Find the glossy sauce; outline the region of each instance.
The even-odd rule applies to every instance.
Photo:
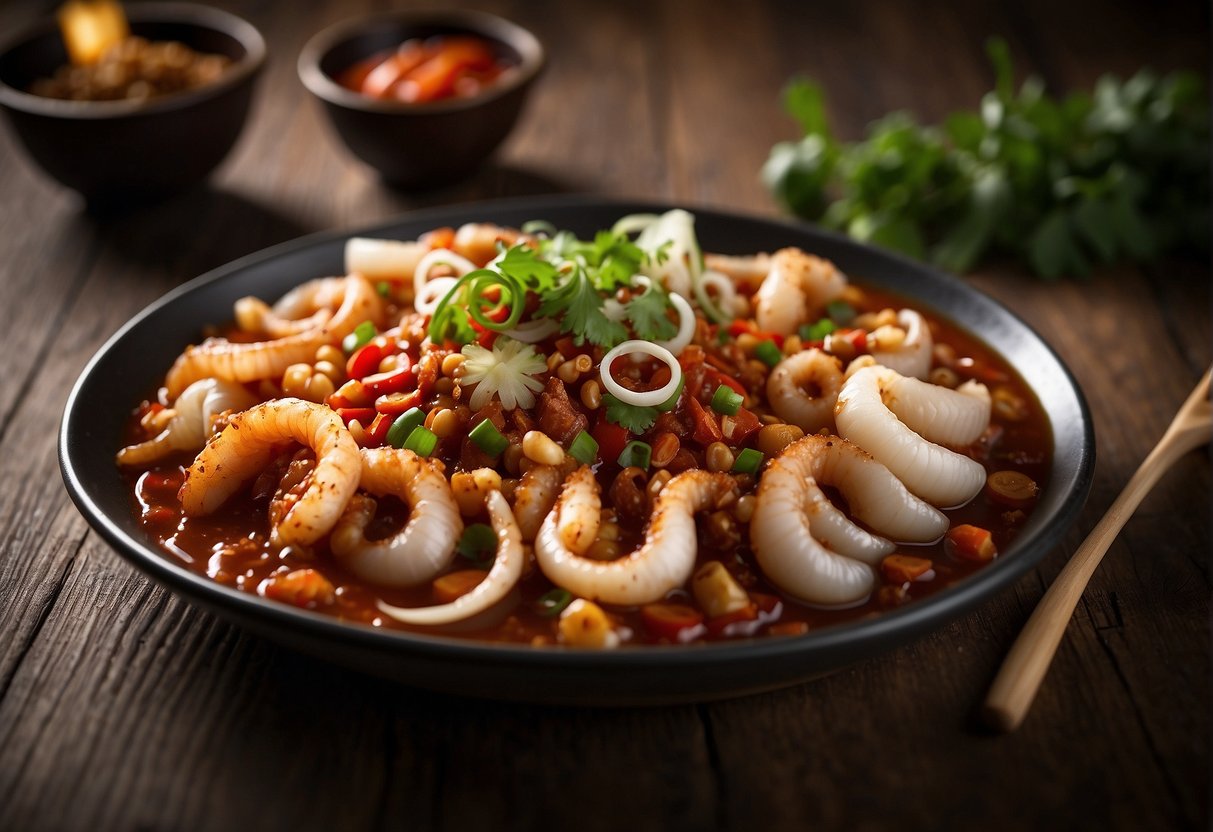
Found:
[[[291,550],[280,552],[268,544],[267,497],[236,496],[212,516],[184,518],[175,495],[192,456],[180,455],[144,473],[127,473],[136,510],[149,534],[171,555],[193,571],[239,590],[264,594],[265,580],[285,569],[315,568],[336,586],[336,602],[317,608],[323,614],[380,627],[459,635],[486,641],[552,644],[555,618],[540,614],[538,599],[554,588],[532,561],[507,601],[474,619],[444,628],[410,627],[378,613],[377,600],[400,606],[423,606],[436,603],[429,584],[407,589],[389,589],[368,584],[341,567],[322,544],[310,552]],[[877,616],[884,610],[921,599],[957,583],[982,568],[984,564],[956,556],[946,541],[928,546],[899,546],[897,553],[933,561],[929,579],[893,585],[880,576],[877,589],[866,603],[846,610],[815,609],[785,597],[762,576],[748,547],[746,529],[742,525],[739,544],[715,549],[720,536],[706,533],[700,516],[699,561],[720,560],[759,606],[759,618],[694,631],[696,639],[711,640],[767,634],[794,635],[834,624]],[[945,344],[955,351],[954,367],[962,379],[973,377],[999,392],[986,435],[966,451],[990,472],[1008,470],[1021,472],[1047,491],[1051,432],[1037,399],[1010,367],[979,340],[956,327],[928,316],[936,344]],[[991,530],[998,552],[1006,549],[1031,512],[1032,506],[1017,510],[996,502],[984,492],[963,507],[945,512],[952,525],[967,523]],[[634,644],[663,641],[647,631],[639,609],[603,605]],[[380,512],[367,536],[386,536],[403,524],[407,512],[397,499],[380,500]],[[907,305],[888,294],[865,289],[865,310]],[[602,462],[597,469],[605,507],[610,505],[608,490],[620,468]],[[439,448],[449,473],[459,468],[458,441]],[[622,551],[626,553],[642,542],[644,529],[624,527]],[[693,604],[686,589],[672,591],[667,602]],[[466,559],[456,556],[454,570],[473,567]],[[137,413],[131,423],[131,438],[139,437]],[[488,522],[482,518],[465,518],[465,523]],[[1011,406],[998,405],[1000,397]]]

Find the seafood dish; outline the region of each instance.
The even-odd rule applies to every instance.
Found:
[[[795,636],[837,623],[875,616],[956,584],[997,558],[1024,525],[1048,482],[1050,425],[1033,394],[1006,361],[956,324],[843,273],[829,261],[796,248],[745,254],[704,253],[690,212],[630,215],[586,240],[539,220],[515,229],[480,223],[433,230],[409,241],[352,238],[345,247],[345,276],[301,275],[299,286],[278,299],[241,298],[229,324],[220,324],[168,366],[161,388],[133,409],[124,446],[117,453],[140,525],[172,559],[220,584],[351,622],[489,641],[586,648]]]

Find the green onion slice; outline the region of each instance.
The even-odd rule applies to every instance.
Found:
[[[596,460],[599,447],[598,443],[587,431],[581,430],[568,447],[568,454],[583,464],[592,464]]]
[[[539,597],[535,604],[536,611],[540,616],[551,618],[560,614],[573,600],[573,596],[569,591],[562,588],[556,588]]]
[[[498,543],[497,534],[491,526],[481,523],[476,523],[466,526],[456,548],[458,553],[479,568],[486,568],[490,566],[494,558]]]
[[[734,462],[733,471],[737,473],[756,474],[764,460],[764,455],[760,452],[751,448],[744,448],[737,455]]]
[[[434,309],[428,333],[432,341],[439,343],[445,339],[447,330],[452,328],[452,316],[465,313],[484,329],[502,332],[512,329],[518,324],[525,307],[526,293],[525,287],[511,275],[487,268],[482,268],[468,273],[459,278]],[[508,306],[509,312],[507,317],[499,322],[492,317]],[[483,300],[492,289],[498,289],[498,298],[495,302]]]
[[[676,407],[683,390],[685,383],[685,373],[680,379],[678,384],[674,392],[669,399],[657,406],[657,409],[663,412],[668,412]]]
[[[647,470],[651,462],[652,449],[649,444],[639,440],[631,440],[624,448],[620,454],[617,461],[621,467],[636,467]]]
[[[714,393],[710,405],[712,409],[718,413],[726,415],[736,415],[743,401],[743,397],[728,385],[720,384]]]
[[[345,336],[342,342],[342,348],[347,354],[353,352],[368,343],[376,335],[376,328],[372,321],[367,320],[357,325],[354,331]]]
[[[783,358],[782,352],[779,348],[772,340],[768,339],[760,343],[755,349],[755,356],[769,367],[775,367]]]
[[[508,441],[489,419],[484,419],[469,432],[468,436],[478,448],[491,457],[495,457],[501,454],[509,445]]]
[[[437,445],[439,439],[433,432],[422,426],[414,428],[405,441],[403,447],[423,457],[431,456]]]
[[[418,407],[414,407],[397,417],[390,427],[386,435],[386,442],[396,448],[402,448],[414,429],[422,425],[426,416],[425,412]]]
[[[798,333],[803,341],[820,341],[837,329],[836,325],[830,318],[823,318],[812,324],[805,324],[800,327]]]

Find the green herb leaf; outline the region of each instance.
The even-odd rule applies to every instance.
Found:
[[[537,317],[560,317],[560,332],[572,334],[576,343],[580,345],[587,340],[594,344],[605,347],[613,346],[627,339],[627,330],[623,325],[606,317],[602,310],[604,301],[587,276],[584,269],[577,269],[561,286],[547,294],[536,313]]]
[[[661,341],[671,339],[677,332],[677,326],[665,315],[670,306],[667,294],[654,282],[644,293],[633,297],[625,306],[627,316],[637,337],[649,341]]]
[[[611,394],[607,393],[602,395],[602,401],[606,408],[606,418],[611,422],[625,429],[634,434],[642,434],[652,427],[661,411],[656,407],[645,407],[628,404],[621,401]]]
[[[1101,77],[1090,94],[1077,93],[1061,98],[1049,95],[1039,79],[1029,77],[1016,89],[1010,49],[997,38],[986,45],[995,76],[995,89],[981,98],[975,110],[953,113],[938,127],[920,125],[906,114],[893,113],[871,124],[862,142],[837,142],[830,133],[822,90],[810,81],[795,78],[784,91],[783,104],[805,134],[799,141],[776,143],[763,169],[763,180],[777,201],[789,211],[868,241],[932,260],[950,270],[965,271],[993,252],[1019,257],[1044,277],[1086,274],[1093,257],[1108,263],[1121,256],[1145,261],[1182,247],[1208,251],[1210,238],[1210,107],[1201,76],[1180,72],[1162,78],[1143,70],[1127,80]]]

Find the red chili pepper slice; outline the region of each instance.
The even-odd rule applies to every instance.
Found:
[[[353,352],[347,361],[346,371],[349,378],[360,379],[377,371],[382,360],[386,355],[383,345],[375,341],[371,341]]]
[[[402,366],[390,371],[365,376],[361,379],[365,389],[371,394],[376,396],[404,391],[415,384],[416,378],[412,370],[411,364],[406,358]]]
[[[419,390],[406,393],[397,392],[381,396],[376,400],[374,409],[380,413],[395,417],[415,407],[420,407],[422,400],[422,395]]]
[[[739,408],[737,414],[727,417],[731,423],[731,430],[723,437],[727,443],[733,446],[738,446],[745,442],[747,438],[762,427],[761,422],[755,414],[744,408]],[[722,417],[722,434],[725,434],[724,421]]]
[[[385,442],[389,430],[395,418],[394,416],[389,414],[380,412],[374,418],[370,424],[365,430],[367,447],[376,447],[381,445]]]

